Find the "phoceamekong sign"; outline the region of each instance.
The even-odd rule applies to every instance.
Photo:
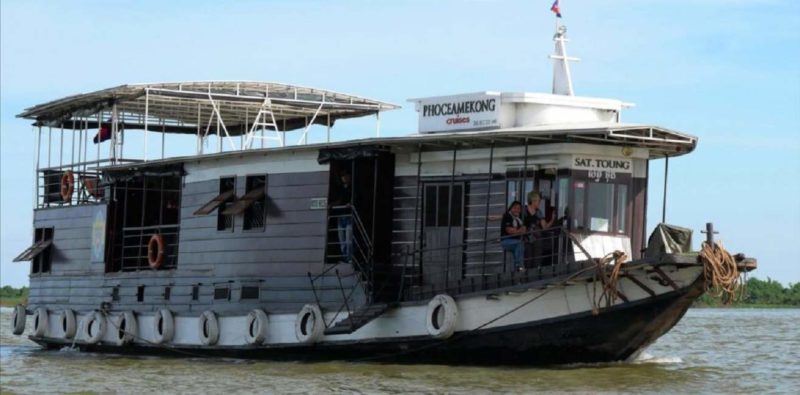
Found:
[[[432,132],[442,132],[462,130],[482,130],[499,128],[500,98],[499,94],[472,94],[468,95],[453,96],[420,100],[418,105],[419,119],[419,132],[423,133]]]

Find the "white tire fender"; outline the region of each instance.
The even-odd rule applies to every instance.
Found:
[[[199,337],[203,345],[213,345],[218,342],[220,333],[219,328],[219,324],[217,316],[213,311],[209,310],[203,313],[199,318],[198,323]]]
[[[20,304],[16,305],[12,314],[13,335],[21,335],[24,331],[26,323],[27,316],[27,312],[25,306]]]
[[[306,304],[297,315],[295,323],[295,332],[297,340],[306,344],[312,344],[321,338],[325,328],[323,315],[318,305]]]
[[[269,323],[267,314],[262,309],[255,309],[250,311],[247,317],[245,332],[245,338],[248,344],[259,344],[263,343],[267,336]]]
[[[49,315],[47,309],[43,307],[40,307],[35,310],[34,317],[34,322],[33,326],[34,330],[34,337],[44,337],[47,335],[48,323],[48,317]]]
[[[439,294],[432,298],[427,307],[427,312],[426,321],[428,333],[432,336],[439,339],[445,339],[450,337],[454,333],[458,317],[458,306],[451,296],[443,294]]]
[[[135,315],[132,311],[125,311],[119,316],[115,318],[115,323],[114,327],[115,333],[115,343],[120,346],[127,344],[134,340],[138,335],[138,330],[137,321]]]
[[[84,336],[88,344],[97,344],[102,340],[105,334],[107,324],[106,321],[106,316],[102,312],[96,311],[87,316],[85,319],[84,329]]]
[[[159,344],[167,343],[171,342],[174,336],[174,332],[175,328],[173,315],[171,311],[167,309],[162,309],[157,311],[154,317],[154,326],[153,331],[154,337],[154,341]]]
[[[62,314],[60,318],[60,326],[63,333],[63,337],[65,340],[74,338],[76,334],[77,330],[76,319],[74,311],[70,309],[65,309]]]

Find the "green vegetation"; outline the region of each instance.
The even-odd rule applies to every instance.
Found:
[[[779,282],[771,279],[763,280],[756,278],[749,278],[746,283],[743,297],[732,304],[731,307],[800,307],[800,283],[790,284],[785,287]],[[720,307],[724,305],[721,298],[716,298],[708,294],[705,294],[695,302],[695,307]]]
[[[28,299],[29,289],[28,287],[23,287],[18,289],[10,286],[5,286],[0,289],[0,306],[6,307],[10,307],[14,306],[18,304],[26,304]]]

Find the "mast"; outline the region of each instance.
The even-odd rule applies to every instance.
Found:
[[[551,9],[556,15],[555,33],[553,39],[555,43],[555,54],[548,56],[554,60],[552,94],[574,96],[574,92],[569,65],[569,61],[579,61],[579,58],[571,57],[567,56],[566,43],[568,40],[566,36],[567,29],[565,25],[560,24],[560,20],[561,16],[560,11],[559,1],[556,1]]]

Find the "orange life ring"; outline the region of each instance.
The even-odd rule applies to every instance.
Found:
[[[67,202],[71,201],[72,196],[74,191],[74,173],[70,170],[66,170],[63,174],[60,181],[60,194],[63,201]]]
[[[151,269],[158,269],[161,265],[163,261],[165,248],[164,243],[163,237],[159,234],[153,234],[150,239],[148,243],[148,263]]]

